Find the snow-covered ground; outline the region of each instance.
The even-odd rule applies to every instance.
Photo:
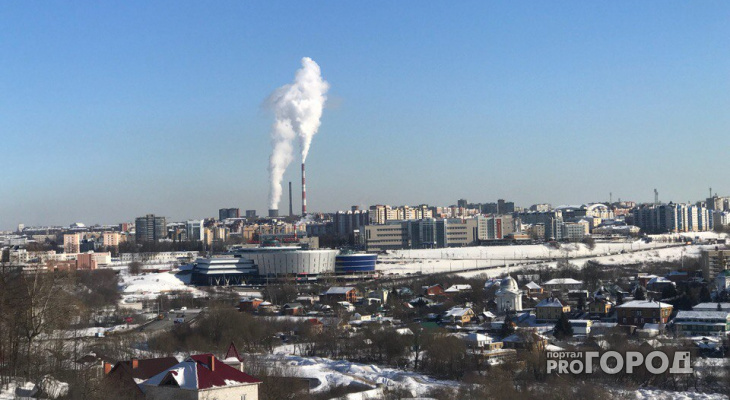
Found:
[[[715,245],[686,245],[669,242],[679,235],[655,235],[652,242],[636,241],[597,243],[593,249],[589,249],[585,244],[580,243],[562,244],[558,250],[548,245],[524,245],[486,246],[442,249],[404,250],[393,251],[386,255],[380,255],[377,270],[386,275],[393,274],[398,275],[418,273],[424,274],[456,272],[465,277],[483,274],[490,276],[498,276],[506,272],[506,268],[491,268],[495,267],[508,266],[513,269],[532,264],[556,265],[556,259],[566,259],[580,267],[591,259],[606,265],[611,265],[666,261],[679,261],[684,257],[699,257],[701,248],[714,248]],[[697,237],[702,240],[718,238],[718,234],[711,232],[692,233],[691,238]]]
[[[709,394],[694,392],[680,392],[646,389],[639,389],[634,392],[635,398],[638,400],[727,400],[729,397],[723,394]]]
[[[131,275],[125,272],[120,275],[120,286],[122,293],[125,302],[129,303],[146,299],[152,299],[162,294],[176,291],[181,292],[188,292],[194,295],[203,295],[201,291],[189,285],[190,281],[190,273],[182,273],[178,270],[169,272],[151,273],[136,275]]]
[[[265,357],[267,361],[283,367],[288,375],[319,380],[319,385],[312,390],[317,393],[325,392],[335,387],[359,384],[375,388],[376,385],[381,384],[387,387],[408,390],[415,396],[423,396],[433,389],[441,387],[456,388],[459,384],[454,381],[436,380],[422,374],[368,364],[362,364],[345,361],[314,357],[303,357],[290,355],[274,354]]]

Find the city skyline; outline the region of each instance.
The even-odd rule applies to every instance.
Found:
[[[651,203],[655,186],[662,201],[682,202],[704,200],[711,185],[720,196],[729,194],[723,142],[730,119],[728,25],[729,6],[720,2],[697,5],[655,3],[588,5],[567,2],[564,8],[534,2],[524,8],[467,2],[456,5],[371,4],[318,6],[219,3],[210,8],[187,3],[70,6],[11,3],[0,4],[0,23],[15,40],[0,42],[3,64],[0,127],[4,141],[6,172],[0,186],[0,230],[14,229],[17,224],[53,225],[118,223],[152,212],[176,220],[214,216],[220,207],[267,210],[269,133],[272,115],[261,107],[268,94],[290,79],[302,56],[314,58],[332,87],[307,164],[308,208],[328,212],[381,203],[449,205],[462,197],[477,203],[503,198],[525,207],[535,203],[572,204],[622,199]],[[298,194],[299,169],[289,168],[283,182],[292,181]]]

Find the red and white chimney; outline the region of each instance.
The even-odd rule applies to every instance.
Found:
[[[302,171],[302,216],[305,216],[307,212],[306,207],[306,193],[305,172],[305,163],[302,163],[302,167],[301,165]]]

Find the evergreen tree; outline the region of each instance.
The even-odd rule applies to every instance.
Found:
[[[566,314],[562,313],[556,324],[554,328],[554,335],[558,340],[562,340],[569,337],[573,337],[573,329],[570,323]]]
[[[502,326],[500,332],[501,337],[504,338],[511,335],[515,332],[515,328],[513,322],[512,317],[510,312],[507,312]]]
[[[699,296],[699,302],[701,303],[710,302],[712,301],[711,297],[711,293],[706,285],[703,285],[700,291]]]
[[[638,286],[635,291],[634,294],[634,299],[637,300],[646,300],[646,294],[641,286]]]

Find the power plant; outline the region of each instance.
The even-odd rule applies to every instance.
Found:
[[[272,152],[269,159],[270,188],[269,195],[269,210],[278,210],[282,192],[282,184],[283,176],[292,159],[293,141],[299,139],[301,152],[302,174],[302,217],[307,215],[306,200],[305,165],[313,137],[318,131],[329,85],[322,77],[319,65],[307,56],[301,60],[303,67],[296,72],[294,81],[279,88],[271,94],[268,103],[274,113],[275,119],[271,129]],[[290,215],[294,213],[291,204],[291,185],[290,188]]]

